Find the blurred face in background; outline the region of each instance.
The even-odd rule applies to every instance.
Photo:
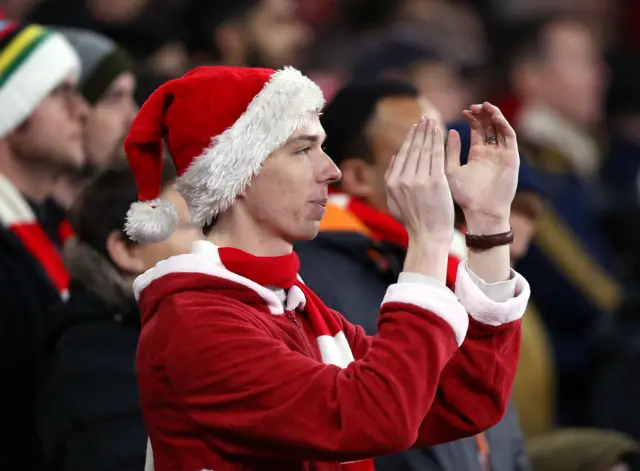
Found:
[[[245,25],[245,31],[247,55],[251,63],[273,68],[280,68],[285,65],[296,64],[311,39],[311,31],[297,16],[297,2],[293,0],[262,0],[249,16]]]
[[[609,467],[605,470],[603,471],[630,471],[631,468],[628,464],[623,462],[619,462]]]
[[[468,97],[469,93],[456,70],[448,64],[439,62],[423,62],[412,67],[409,76],[411,82],[430,103],[439,110],[445,122],[452,122],[460,119],[462,111],[470,101]]]
[[[389,97],[381,99],[376,106],[376,111],[366,127],[365,131],[366,151],[369,155],[369,162],[364,158],[367,156],[345,160],[341,166],[343,177],[341,183],[342,188],[347,194],[361,199],[379,210],[387,211],[386,187],[384,176],[393,155],[397,153],[412,126],[419,121],[422,114],[426,114],[431,118],[438,120],[441,130],[446,131],[446,127],[439,112],[434,105],[424,98],[408,97]]]
[[[574,123],[583,126],[591,126],[601,120],[604,100],[604,67],[601,54],[589,31],[583,26],[577,23],[566,21],[548,25],[545,35],[543,58],[533,68],[529,91],[534,100],[552,107]]]
[[[543,209],[543,201],[540,195],[532,191],[523,190],[516,193],[511,209],[510,219],[510,223],[514,236],[514,240],[510,247],[510,254],[512,263],[515,263],[527,254],[536,231],[537,221]]]
[[[117,158],[124,158],[124,141],[138,108],[134,98],[136,82],[134,75],[129,72],[124,72],[117,77],[103,95],[89,111],[84,134],[85,148],[87,164],[92,167],[100,167]]]
[[[526,255],[530,246],[533,237],[535,232],[535,222],[525,214],[513,211],[510,216],[510,223],[514,236],[514,240],[510,247],[510,252],[512,263],[514,263]]]
[[[42,168],[62,171],[79,169],[85,164],[85,155],[83,143],[83,127],[88,111],[88,106],[77,90],[77,80],[74,75],[70,75],[44,99],[27,120],[12,133],[8,137],[8,142],[16,158],[20,159]]]

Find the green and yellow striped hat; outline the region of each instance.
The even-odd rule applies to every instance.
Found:
[[[72,72],[79,74],[81,69],[79,57],[73,48],[63,36],[38,25],[21,25],[8,21],[0,21],[0,139],[14,130],[28,118],[41,102],[45,98]]]

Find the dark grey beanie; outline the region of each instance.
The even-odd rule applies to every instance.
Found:
[[[82,65],[82,73],[80,79],[80,86],[82,94],[89,103],[95,104],[107,90],[113,81],[123,72],[134,72],[134,63],[132,57],[109,38],[90,30],[57,27],[53,29],[61,32],[74,48],[80,57]]]

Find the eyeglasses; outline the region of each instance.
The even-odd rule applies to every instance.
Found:
[[[76,86],[72,84],[68,83],[62,83],[52,90],[50,96],[58,98],[63,101],[70,111],[74,110],[84,99],[81,95]]]

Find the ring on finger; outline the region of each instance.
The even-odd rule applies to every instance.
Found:
[[[489,145],[494,144],[494,145],[498,145],[498,141],[497,136],[487,136],[485,140],[485,144]]]

